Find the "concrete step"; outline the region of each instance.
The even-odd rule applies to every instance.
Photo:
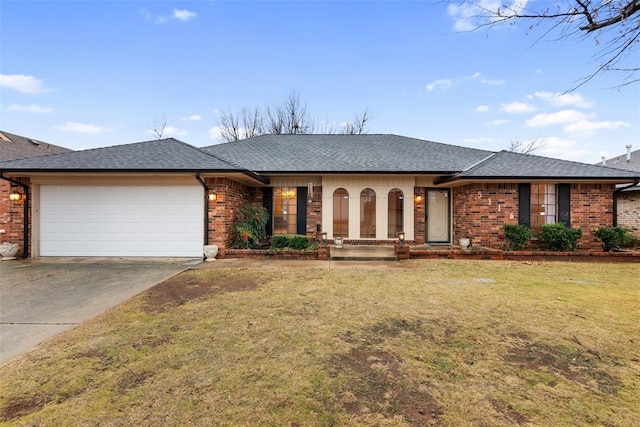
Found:
[[[386,261],[393,261],[397,260],[393,246],[352,245],[343,245],[341,249],[334,246],[330,246],[330,259],[333,260],[369,261],[377,260]]]

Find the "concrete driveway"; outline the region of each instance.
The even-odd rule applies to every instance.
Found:
[[[169,278],[202,261],[200,260],[172,259],[52,258],[0,262],[0,364],[31,349],[43,341],[117,305],[160,282]]]

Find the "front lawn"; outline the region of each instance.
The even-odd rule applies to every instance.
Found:
[[[0,420],[7,425],[62,425],[157,426],[161,425],[272,426],[398,426],[451,425],[455,426],[568,425],[631,426],[640,421],[640,334],[638,318],[640,311],[640,264],[483,261],[414,260],[401,263],[399,268],[369,269],[290,268],[267,262],[261,268],[203,268],[187,271],[126,303],[59,336],[25,356],[0,366]]]

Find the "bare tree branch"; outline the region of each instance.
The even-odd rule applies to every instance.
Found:
[[[309,113],[306,103],[301,103],[299,94],[293,90],[282,102],[265,106],[262,111],[257,108],[250,110],[243,107],[238,114],[228,110],[222,113],[219,122],[219,137],[222,141],[231,142],[265,134],[307,134],[314,133],[318,128],[322,133],[333,134],[341,133],[350,134],[360,134],[365,133],[365,126],[369,119],[369,114],[367,110],[360,116],[356,114],[353,121],[347,121],[343,127],[339,128],[332,124],[324,123],[318,126]]]
[[[506,4],[494,3],[479,0],[463,1],[450,1],[449,12],[470,23],[469,32],[506,23],[514,23],[518,21],[533,21],[528,30],[533,30],[545,23],[551,23],[538,40],[549,37],[553,32],[559,35],[556,40],[581,34],[585,35],[594,34],[596,44],[602,44],[601,52],[596,58],[600,64],[592,74],[583,78],[573,90],[592,79],[603,71],[617,71],[623,69],[628,76],[625,85],[639,81],[633,76],[640,73],[639,55],[635,54],[640,46],[640,0],[560,0],[551,7],[548,2],[534,2],[526,0],[505,0]],[[619,67],[619,63],[629,60],[629,64]]]
[[[166,114],[163,111],[162,117],[161,119],[155,118],[152,123],[151,128],[151,132],[159,141],[159,139],[163,139],[164,134],[167,124]]]
[[[360,117],[354,113],[354,120],[346,122],[344,126],[344,134],[355,135],[366,133],[365,130],[366,124],[369,120],[368,110],[366,108]]]
[[[528,142],[515,139],[511,140],[509,151],[524,154],[531,154],[544,146],[544,141],[539,141],[538,138]]]

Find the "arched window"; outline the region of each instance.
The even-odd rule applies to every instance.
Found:
[[[388,238],[397,238],[397,233],[403,231],[404,225],[404,196],[402,191],[396,188],[391,190],[388,195]]]
[[[360,238],[376,238],[376,194],[374,190],[368,188],[363,190],[360,195]]]
[[[333,237],[348,237],[349,223],[349,195],[347,190],[343,188],[337,188],[333,194]]]

